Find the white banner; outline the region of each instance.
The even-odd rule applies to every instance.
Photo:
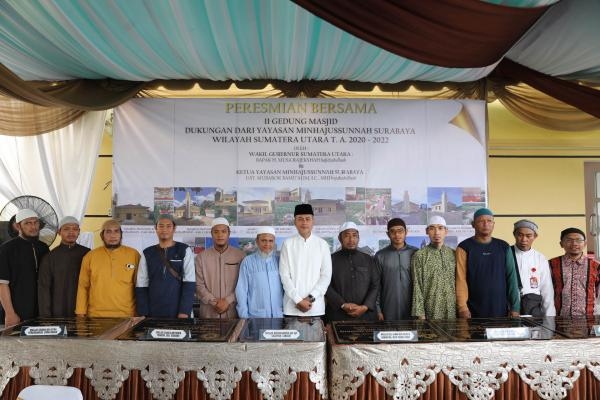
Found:
[[[248,251],[254,250],[254,237],[258,226],[276,226],[278,247],[284,238],[294,233],[293,208],[300,202],[312,203],[315,213],[315,233],[329,240],[334,249],[339,225],[346,221],[355,221],[361,228],[361,246],[371,253],[388,244],[385,223],[392,217],[402,217],[409,226],[408,242],[419,247],[428,242],[424,229],[429,214],[443,215],[452,227],[448,243],[454,247],[460,238],[472,235],[469,222],[474,210],[486,204],[486,168],[485,101],[439,101],[308,99],[281,99],[257,100],[225,99],[135,99],[116,109],[114,131],[114,216],[123,221],[126,243],[140,249],[156,242],[153,226],[155,216],[164,213],[174,214],[178,225],[176,239],[190,244],[198,251],[211,245],[209,227],[215,217],[226,217],[232,225],[232,243]]]

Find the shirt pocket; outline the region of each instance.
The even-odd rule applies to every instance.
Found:
[[[370,282],[371,276],[371,268],[367,266],[354,266],[353,277],[354,279],[359,281],[360,282]]]
[[[135,275],[136,269],[134,264],[132,264],[128,263],[128,264],[118,268],[117,278],[119,282],[123,284],[134,285],[135,283]]]
[[[232,274],[239,275],[240,263],[225,263],[224,266],[225,271],[229,274]]]

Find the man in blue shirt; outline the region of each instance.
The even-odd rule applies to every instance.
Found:
[[[141,257],[137,274],[137,281],[135,290],[137,313],[141,316],[169,318],[190,318],[195,290],[195,269],[193,252],[186,244],[174,241],[174,234],[176,227],[173,217],[169,215],[160,215],[155,227],[159,243],[149,247],[144,250]]]
[[[235,292],[237,300],[236,308],[240,318],[278,318],[283,317],[283,290],[280,278],[278,258],[275,253],[275,230],[271,227],[263,227],[258,230],[256,240],[258,251],[244,258],[241,264],[239,276]]]

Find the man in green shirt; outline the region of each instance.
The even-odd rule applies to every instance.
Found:
[[[456,319],[455,271],[456,263],[454,250],[443,244],[448,231],[445,219],[440,216],[432,216],[426,229],[430,242],[427,246],[414,253],[411,262],[411,267],[413,286],[412,315],[421,319]]]

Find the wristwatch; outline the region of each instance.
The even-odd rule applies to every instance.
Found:
[[[310,303],[314,303],[315,301],[315,297],[311,294],[310,293],[307,297]]]

